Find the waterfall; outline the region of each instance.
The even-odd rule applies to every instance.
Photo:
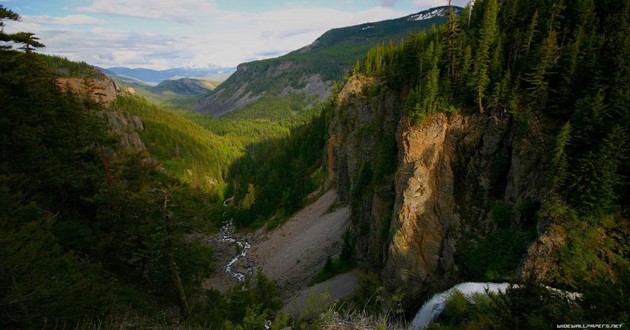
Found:
[[[520,285],[505,283],[490,283],[466,282],[457,285],[446,291],[436,294],[423,305],[414,318],[408,330],[418,330],[423,329],[439,316],[441,312],[445,309],[446,303],[455,291],[459,291],[465,296],[467,300],[472,301],[473,295],[478,294],[505,292],[509,286],[518,288]],[[543,285],[543,287],[563,298],[569,300],[575,300],[581,298],[583,294],[561,290]]]
[[[423,329],[431,323],[444,310],[447,301],[455,291],[461,292],[466,298],[470,300],[474,294],[481,294],[490,293],[505,292],[510,285],[509,283],[488,283],[466,282],[457,285],[446,291],[436,294],[423,305],[414,318],[408,330],[418,330]]]

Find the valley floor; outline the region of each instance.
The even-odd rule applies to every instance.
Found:
[[[334,208],[337,197],[336,191],[330,190],[321,196],[318,200],[299,211],[286,223],[278,229],[268,232],[261,230],[247,238],[252,246],[248,258],[255,263],[257,269],[262,272],[279,286],[286,302],[290,304],[287,308],[300,309],[305,305],[307,299],[312,295],[318,296],[323,293],[328,292],[331,300],[347,297],[358,287],[357,276],[354,272],[341,275],[310,288],[307,287],[312,279],[324,266],[327,259],[340,253],[344,232],[350,227],[350,211],[348,206]],[[224,264],[222,260],[218,260],[218,268],[214,276],[204,283],[208,287],[223,291],[237,282],[223,271]],[[233,247],[217,246],[217,258],[229,260],[229,254],[233,252]],[[226,254],[226,259],[220,256]]]

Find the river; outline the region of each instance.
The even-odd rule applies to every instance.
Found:
[[[250,243],[245,240],[241,240],[234,235],[234,227],[232,221],[234,219],[224,220],[224,223],[220,230],[219,241],[226,244],[233,244],[236,250],[236,254],[223,269],[226,273],[240,282],[244,281],[246,277],[254,275],[255,269],[255,265],[247,256],[251,247]],[[245,272],[240,272],[236,270],[238,261],[241,261],[245,268]],[[234,197],[230,197],[223,202],[223,206],[227,209],[227,203],[231,202]],[[223,213],[224,219],[227,215],[227,211]]]

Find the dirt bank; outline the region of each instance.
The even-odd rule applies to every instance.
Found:
[[[249,257],[256,265],[257,271],[261,271],[281,288],[284,298],[293,310],[302,310],[309,295],[318,295],[327,291],[331,294],[331,300],[346,297],[355,290],[357,285],[356,274],[352,273],[339,276],[311,288],[307,287],[314,275],[322,269],[328,256],[334,256],[340,254],[343,234],[350,226],[350,209],[346,206],[334,208],[337,197],[336,191],[332,190],[321,196],[318,200],[299,211],[287,222],[278,229],[266,233],[262,230],[243,238],[249,241],[251,245]],[[238,282],[224,272],[225,265],[235,252],[233,246],[217,243],[218,237],[206,242],[215,247],[215,258],[218,258],[215,274],[204,283],[205,287],[216,289],[223,292]]]
[[[340,207],[327,214],[337,199],[336,192],[331,190],[320,197],[317,201],[298,212],[286,223],[279,228],[266,234],[262,240],[253,243],[250,254],[251,258],[256,264],[258,269],[263,271],[269,278],[275,281],[285,294],[285,298],[305,287],[316,273],[322,269],[328,256],[332,256],[340,253],[343,234],[350,225],[350,212],[348,206]]]

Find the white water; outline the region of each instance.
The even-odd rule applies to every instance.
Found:
[[[505,292],[511,284],[507,283],[490,283],[466,282],[457,285],[446,291],[436,294],[423,305],[414,318],[408,330],[418,330],[423,329],[428,326],[431,322],[437,318],[444,309],[447,301],[455,291],[461,292],[471,303],[473,295],[478,294]],[[543,286],[548,290],[568,300],[574,300],[582,297],[582,294],[578,293],[561,290],[547,286]],[[511,285],[514,287],[519,287],[519,285]]]
[[[455,291],[461,292],[466,298],[470,300],[474,294],[478,294],[505,292],[510,285],[509,283],[487,283],[467,282],[465,283],[461,283],[446,291],[436,294],[423,305],[414,318],[409,328],[411,330],[416,330],[423,329],[431,323],[445,308],[446,302]]]
[[[233,233],[232,219],[224,223],[220,230],[220,236],[219,241],[225,243],[238,245],[238,254],[233,258],[230,261],[225,267],[225,272],[236,279],[240,282],[244,280],[248,276],[254,275],[255,265],[247,258],[247,254],[251,246],[247,241],[241,241],[237,240]],[[246,264],[247,273],[242,273],[235,270],[234,269],[235,264],[240,260],[241,258]],[[230,197],[224,201],[223,205],[227,208],[227,203],[233,200],[234,197]],[[226,217],[226,211],[222,216]]]
[[[232,197],[225,199],[223,203],[223,206],[225,207],[229,206],[226,204],[230,202],[234,199],[234,196],[233,195]]]

